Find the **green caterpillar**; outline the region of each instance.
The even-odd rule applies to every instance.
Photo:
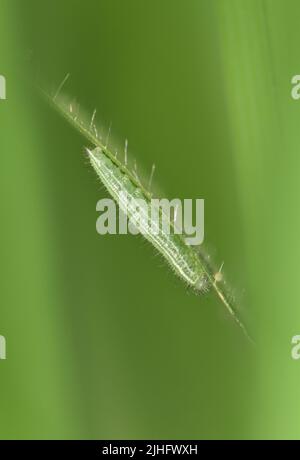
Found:
[[[139,220],[139,225],[145,238],[165,257],[174,271],[192,287],[199,291],[204,290],[207,285],[207,281],[206,272],[202,263],[195,251],[190,247],[180,235],[164,231],[164,227],[162,224],[156,233],[148,230],[149,224],[149,216],[151,213],[151,205],[149,199],[143,192],[140,187],[133,183],[117,165],[113,163],[107,155],[98,147],[92,151],[88,149],[87,150],[92,166],[112,197],[117,201],[120,207],[132,221]],[[138,200],[143,200],[146,204],[147,209],[144,210],[140,208]],[[125,204],[123,197],[129,197]],[[161,217],[166,219],[166,216]]]

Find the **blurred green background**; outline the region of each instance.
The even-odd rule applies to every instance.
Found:
[[[300,298],[297,279],[300,256],[298,202],[299,189],[300,103],[291,99],[291,76],[300,73],[299,29],[300,5],[297,0],[51,0],[0,0],[0,72],[7,80],[7,101],[0,101],[0,170],[1,204],[0,250],[0,333],[7,339],[7,360],[0,362],[0,438],[200,439],[211,438],[300,438],[299,400],[300,363],[291,359],[291,336],[300,333]],[[112,120],[112,137],[122,143],[128,137],[130,153],[149,175],[152,163],[157,164],[156,181],[168,198],[205,198],[205,241],[217,263],[225,262],[224,268],[257,343],[255,347],[250,346],[214,295],[194,296],[173,274],[147,243],[134,236],[99,236],[96,232],[96,202],[106,195],[82,152],[87,142],[41,100],[33,87],[46,80],[54,91],[67,73],[72,74],[65,88],[91,113],[96,106],[100,120],[107,127]]]

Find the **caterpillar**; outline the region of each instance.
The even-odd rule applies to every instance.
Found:
[[[42,91],[48,102],[92,144],[93,148],[86,149],[90,162],[98,176],[114,200],[118,202],[121,209],[126,213],[128,218],[134,219],[137,208],[136,204],[139,199],[145,200],[149,205],[152,197],[151,191],[144,186],[137,176],[136,171],[132,172],[127,165],[127,139],[125,143],[125,159],[124,163],[118,159],[117,155],[112,153],[108,146],[108,139],[110,128],[105,144],[99,135],[95,123],[95,117],[96,111],[94,111],[90,123],[85,122],[83,115],[79,116],[73,105],[64,97],[59,94],[68,76],[64,80],[53,97]],[[162,227],[157,234],[145,231],[141,233],[159,252],[163,256],[175,273],[191,287],[197,293],[206,292],[209,288],[213,289],[230,314],[248,339],[253,342],[244,324],[240,319],[222,272],[222,267],[216,271],[208,256],[204,251],[188,245],[182,235],[164,231]],[[140,225],[145,228],[149,213],[147,215],[139,214]],[[123,194],[130,195],[129,206],[123,206],[122,198]],[[149,182],[151,184],[154,170],[153,166]]]
[[[148,230],[149,215],[151,215],[151,206],[147,196],[143,192],[140,187],[133,183],[110,159],[99,147],[92,150],[87,150],[91,163],[102,182],[110,194],[118,203],[123,212],[133,221],[139,219],[139,225],[144,231],[142,232],[145,237],[165,258],[176,273],[192,287],[200,291],[205,290],[207,283],[206,272],[201,261],[191,246],[187,245],[181,235],[175,234],[165,231],[163,225],[159,226],[158,231],[154,233]],[[140,209],[138,200],[143,200],[146,204],[146,209]],[[126,203],[123,198],[126,197]]]

